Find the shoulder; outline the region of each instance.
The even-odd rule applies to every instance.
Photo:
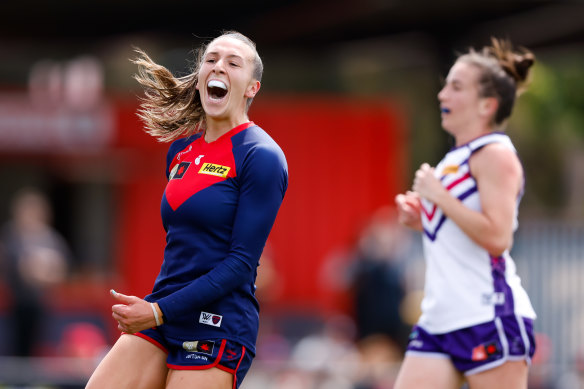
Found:
[[[233,137],[234,144],[238,144],[252,146],[272,147],[280,149],[279,145],[275,141],[266,131],[257,125],[253,125],[248,128],[240,132]]]
[[[274,162],[276,162],[281,165],[286,165],[286,160],[284,152],[274,139],[265,131],[261,127],[254,125],[235,135],[232,140],[233,142],[234,150],[242,154],[245,159],[251,158]]]
[[[521,164],[515,148],[510,138],[505,133],[495,132],[482,136],[468,144],[471,154],[470,163],[473,170],[484,165],[486,169],[497,171],[501,169],[521,172]]]
[[[275,188],[283,194],[286,191],[288,179],[288,168],[286,159],[284,153],[280,147],[264,130],[257,126],[253,126],[235,135],[233,141],[233,149],[238,171],[238,176],[242,181],[252,185],[260,185],[264,190],[269,192],[269,188]]]
[[[509,148],[506,144],[496,142],[485,145],[475,152],[469,162],[472,172],[475,177],[488,176],[516,178],[522,176],[523,170],[519,159],[514,149]]]
[[[486,146],[495,144],[508,149],[514,152],[516,152],[515,148],[509,136],[503,133],[499,132],[494,132],[482,136],[468,143],[468,147],[473,153],[484,148]]]

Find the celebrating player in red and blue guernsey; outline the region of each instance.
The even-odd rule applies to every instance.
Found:
[[[98,367],[88,383],[88,388],[237,388],[252,364],[259,323],[259,304],[254,295],[258,262],[286,191],[288,179],[286,160],[282,150],[266,132],[249,120],[247,114],[251,101],[259,90],[263,66],[252,41],[237,32],[228,32],[215,39],[201,51],[197,68],[189,77],[176,78],[166,69],[156,64],[142,51],[136,62],[141,69],[136,79],[146,87],[146,96],[140,114],[151,134],[164,141],[173,141],[168,151],[166,173],[168,181],[162,200],[161,215],[167,235],[163,262],[151,294],[142,299],[111,291],[119,303],[113,306],[113,315],[124,333]]]

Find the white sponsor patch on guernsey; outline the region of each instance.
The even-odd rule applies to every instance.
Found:
[[[199,323],[213,326],[218,327],[220,327],[222,322],[222,317],[221,315],[213,314],[214,313],[201,312],[200,318],[199,319]]]

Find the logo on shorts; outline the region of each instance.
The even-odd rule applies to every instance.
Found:
[[[226,349],[225,354],[226,352],[226,357],[228,360],[232,360],[236,358],[237,356],[237,352],[234,351],[229,349]]]
[[[488,343],[482,344],[472,349],[472,358],[471,356],[472,361],[483,361],[498,353],[499,352],[499,348],[496,342],[493,341]]]
[[[222,317],[221,315],[212,314],[214,313],[201,312],[200,318],[199,319],[199,323],[213,326],[217,327],[221,327]]]
[[[418,339],[419,335],[419,331],[415,329],[410,333],[409,338],[408,347],[411,348],[416,348],[420,349],[423,347],[424,343],[422,340]]]
[[[501,292],[496,292],[494,293],[486,293],[482,295],[482,303],[485,305],[504,305],[505,303],[505,294]]]
[[[214,347],[215,341],[204,340],[206,341],[187,341],[183,342],[183,347],[186,351],[191,352],[195,352],[207,354],[212,355]]]
[[[207,356],[193,353],[194,354],[188,354],[184,357],[187,359],[202,360],[208,363],[209,359]]]

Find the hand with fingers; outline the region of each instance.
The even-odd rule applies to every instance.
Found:
[[[162,314],[158,305],[139,298],[135,296],[128,296],[117,292],[112,289],[110,293],[119,303],[112,306],[112,316],[118,323],[118,330],[131,334],[162,324],[161,320]]]
[[[435,169],[428,164],[424,162],[416,172],[413,186],[413,190],[422,197],[438,205],[438,199],[446,190],[440,181],[435,175]]]
[[[402,224],[413,229],[418,230],[422,229],[420,214],[421,210],[420,197],[416,192],[408,191],[404,194],[398,194],[395,199],[398,213],[398,221]]]

